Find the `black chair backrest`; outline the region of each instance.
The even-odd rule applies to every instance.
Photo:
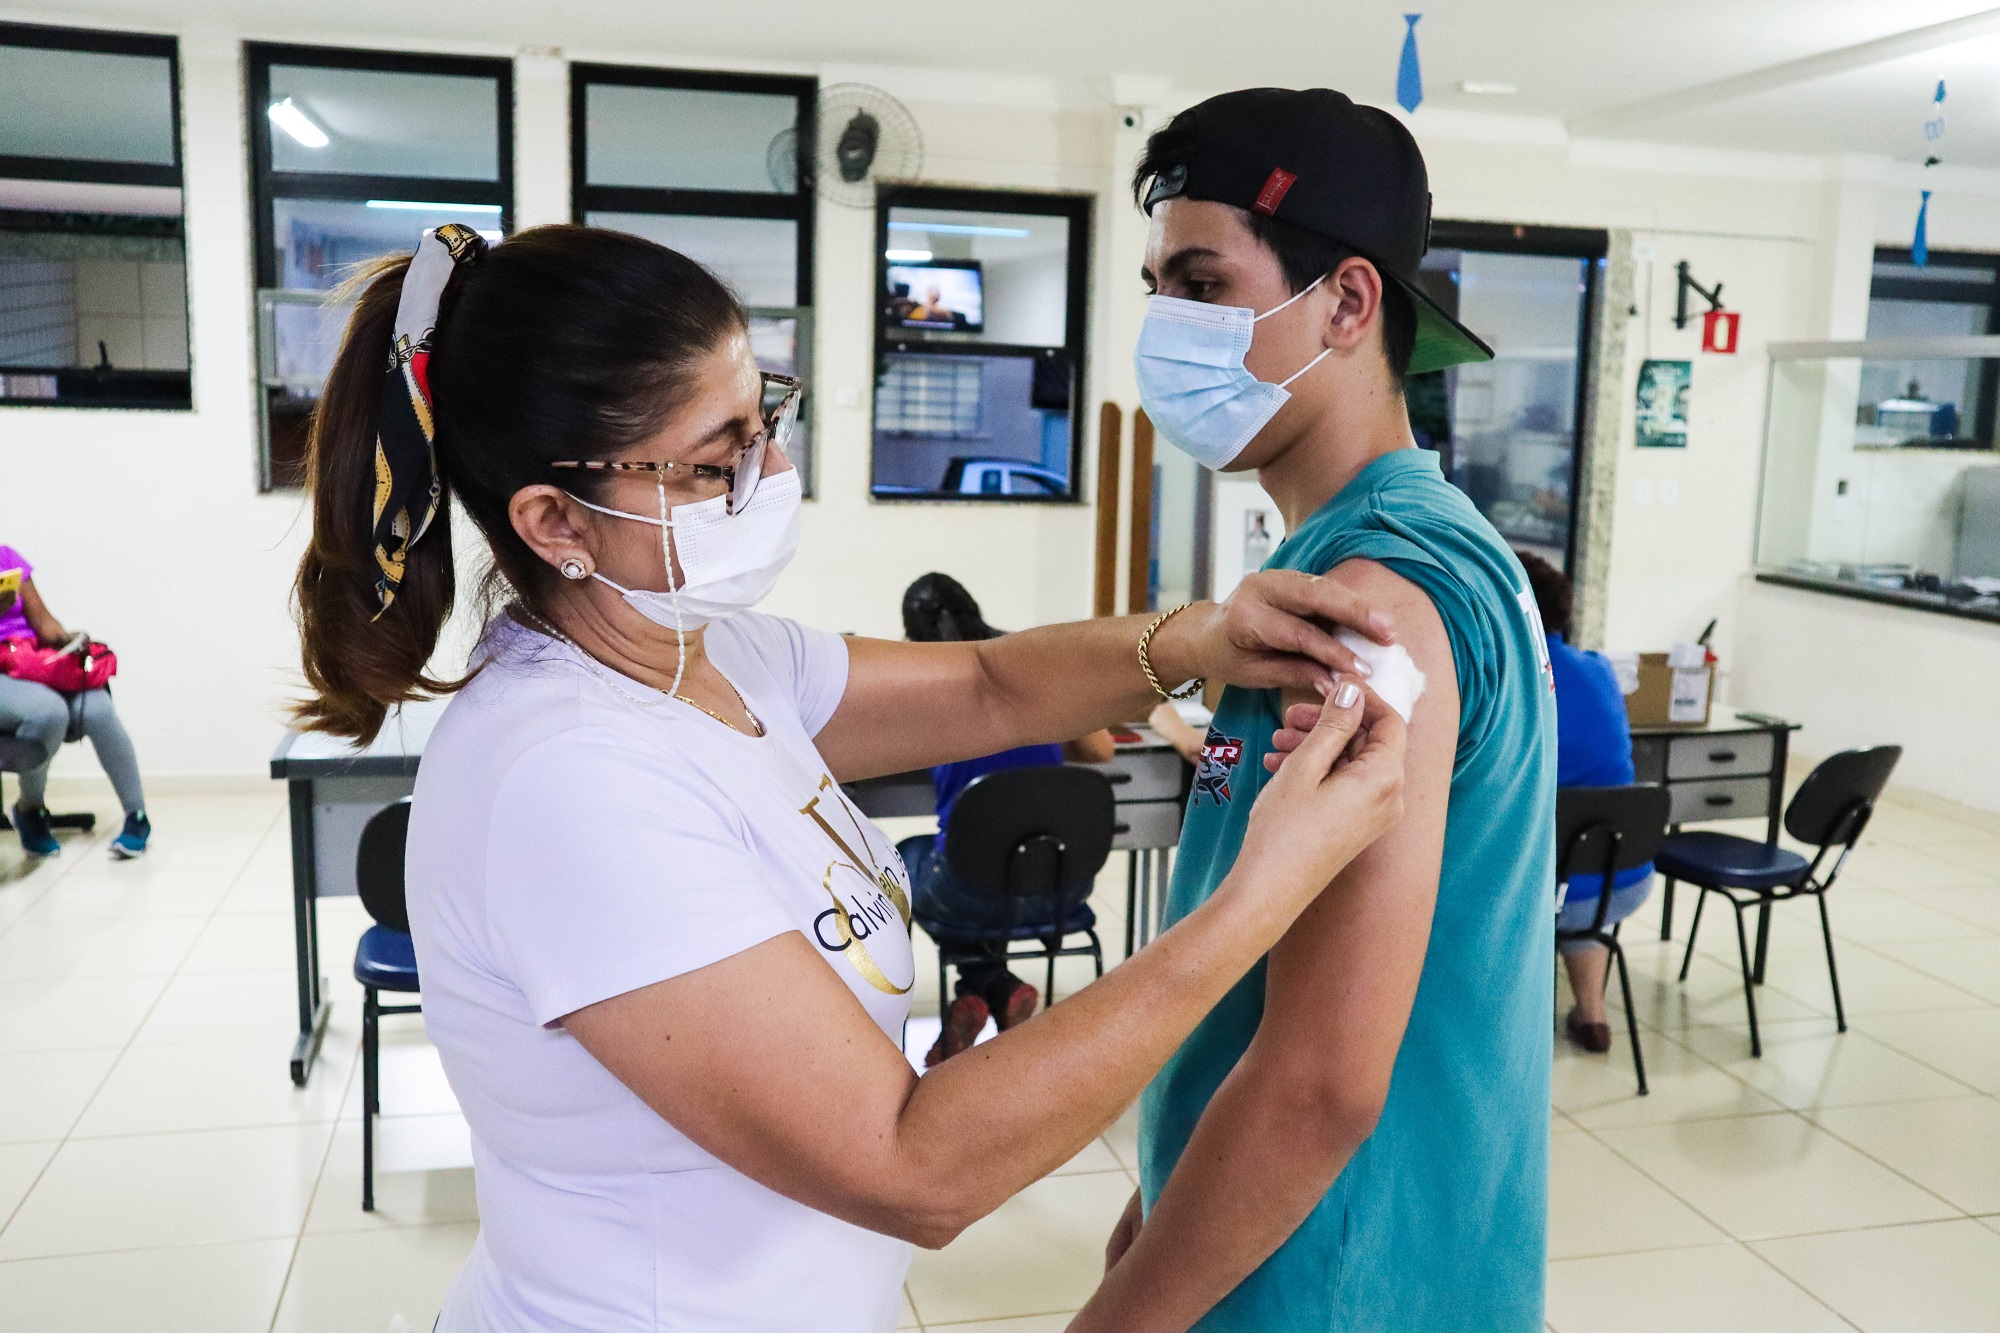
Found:
[[[1852,843],[1862,832],[1903,751],[1901,746],[1885,745],[1836,753],[1822,762],[1807,776],[1793,796],[1785,815],[1785,828],[1798,842],[1821,847],[1838,843]]]
[[[1610,787],[1571,787],[1558,789],[1556,817],[1557,879],[1566,880],[1573,874],[1611,875],[1652,861],[1665,838],[1671,800],[1665,787],[1654,783]]]
[[[957,878],[980,893],[1007,898],[1058,893],[1077,902],[1087,895],[1110,851],[1114,822],[1114,798],[1109,780],[1096,769],[1066,765],[1043,765],[997,771],[980,776],[962,790],[954,804],[945,833],[947,861]]]
[[[405,853],[411,801],[407,796],[383,808],[368,819],[359,842],[356,870],[357,891],[365,909],[378,924],[408,934],[409,928],[405,892]]]

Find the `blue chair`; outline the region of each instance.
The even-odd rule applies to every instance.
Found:
[[[1559,881],[1567,884],[1576,873],[1598,874],[1601,887],[1592,926],[1580,930],[1556,930],[1556,941],[1588,941],[1605,949],[1616,966],[1621,988],[1639,1095],[1649,1094],[1625,955],[1618,939],[1618,922],[1606,927],[1615,875],[1653,860],[1666,835],[1671,800],[1665,788],[1655,783],[1610,787],[1578,787],[1558,789],[1556,819],[1557,872]]]
[[[1686,981],[1704,906],[1710,894],[1720,895],[1734,908],[1752,1057],[1762,1057],[1754,988],[1764,982],[1771,907],[1778,902],[1809,895],[1817,902],[1839,1032],[1847,1031],[1825,896],[1862,834],[1903,750],[1890,745],[1840,752],[1821,763],[1803,781],[1785,811],[1784,828],[1795,840],[1817,849],[1811,859],[1780,846],[1715,832],[1676,833],[1666,840],[1655,862],[1669,883],[1682,879],[1701,888],[1679,979]],[[1755,906],[1759,913],[1754,960],[1745,932],[1742,913]],[[1839,851],[1822,877],[1821,867],[1836,847]]]
[[[357,856],[357,889],[364,907],[376,923],[363,932],[356,949],[354,976],[364,989],[362,1048],[363,1070],[363,1210],[374,1210],[374,1120],[379,1112],[379,1016],[421,1013],[421,1004],[382,1005],[379,992],[414,993],[421,990],[405,902],[404,857],[411,801],[406,797],[376,812],[364,827]]]
[[[1095,769],[1068,765],[1047,765],[1003,770],[983,775],[965,787],[953,805],[946,832],[946,863],[965,886],[994,900],[994,925],[977,929],[936,921],[917,911],[913,918],[937,944],[940,1004],[948,1006],[947,968],[1000,957],[1047,960],[1043,1005],[1053,1004],[1056,960],[1065,956],[1091,956],[1097,976],[1103,976],[1102,946],[1095,931],[1096,917],[1086,900],[1109,853],[1113,836],[1114,798],[1109,780]],[[1024,914],[1024,899],[1056,896],[1060,909],[1052,919],[1031,919]],[[1067,945],[1069,936],[1086,935],[1088,945]]]

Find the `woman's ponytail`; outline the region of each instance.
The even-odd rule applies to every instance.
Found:
[[[456,596],[448,482],[429,530],[407,550],[399,589],[386,611],[379,606],[371,519],[379,406],[399,298],[409,258],[385,259],[352,281],[362,289],[313,418],[308,466],[313,521],[311,542],[299,568],[294,597],[305,677],[313,692],[292,710],[297,726],[368,741],[380,730],[389,706],[456,687],[424,674]]]
[[[746,333],[746,312],[714,275],[686,256],[631,234],[554,224],[523,231],[455,267],[440,292],[427,372],[438,496],[435,518],[407,546],[386,610],[378,590],[376,449],[393,335],[410,259],[397,256],[362,270],[348,288],[362,288],[314,417],[309,460],[313,533],[294,588],[304,673],[313,693],[293,709],[297,726],[367,741],[378,732],[390,706],[464,685],[425,674],[455,597],[451,502],[478,526],[493,560],[483,599],[489,610],[508,596],[542,607],[555,574],[512,527],[509,503],[522,488],[557,482],[584,500],[599,499],[604,473],[556,473],[555,461],[611,459],[656,435],[694,394],[698,363]]]

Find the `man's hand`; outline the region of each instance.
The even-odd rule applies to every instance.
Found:
[[[1148,652],[1163,685],[1170,687],[1196,677],[1247,687],[1307,690],[1330,686],[1339,672],[1366,679],[1372,669],[1336,640],[1332,627],[1345,626],[1385,646],[1396,639],[1392,621],[1336,580],[1285,570],[1268,570],[1248,575],[1224,603],[1198,603],[1167,621],[1155,635]]]
[[[1136,1239],[1143,1223],[1143,1210],[1140,1191],[1136,1189],[1114,1229],[1107,1244],[1105,1255],[1105,1268],[1107,1273],[1115,1266]]]

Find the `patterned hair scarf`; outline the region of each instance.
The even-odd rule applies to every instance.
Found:
[[[442,490],[434,449],[435,429],[428,372],[441,296],[458,264],[485,253],[486,243],[473,229],[453,223],[425,232],[404,276],[379,408],[372,521],[379,616],[389,608],[402,582],[408,549],[425,534],[437,512]]]

